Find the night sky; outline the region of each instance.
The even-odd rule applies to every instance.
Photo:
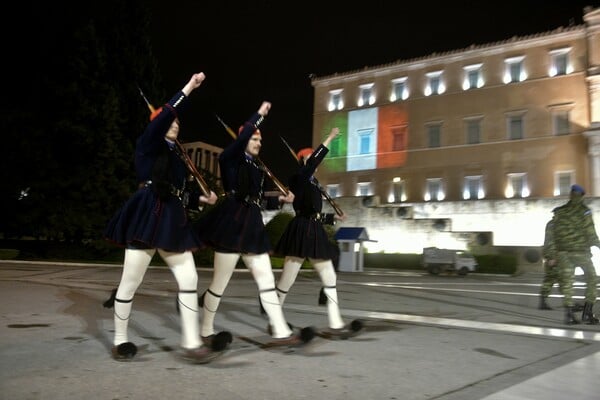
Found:
[[[276,175],[282,180],[294,170],[295,164],[278,137],[282,135],[295,148],[310,146],[312,131],[313,89],[310,82],[311,73],[318,77],[443,52],[545,31],[572,24],[582,24],[583,8],[587,5],[598,7],[600,2],[588,0],[542,1],[424,1],[412,3],[404,1],[368,1],[369,8],[356,8],[346,1],[251,1],[236,5],[232,2],[177,1],[171,2],[152,0],[152,43],[168,94],[174,92],[185,84],[193,72],[204,71],[208,78],[193,95],[191,115],[182,124],[182,141],[202,140],[224,148],[231,140],[216,121],[215,113],[235,129],[258,108],[263,100],[271,101],[273,106],[262,128],[263,136],[262,157]]]

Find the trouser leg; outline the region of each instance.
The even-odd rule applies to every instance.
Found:
[[[327,298],[328,317],[329,327],[334,329],[338,329],[344,327],[344,322],[342,318],[339,306],[336,284],[337,277],[331,260],[314,260],[310,259],[315,269],[319,274],[323,284],[324,285],[323,290]]]
[[[563,295],[563,305],[566,307],[573,307],[573,298],[572,300],[573,293],[574,273],[575,267],[569,258],[567,252],[561,252],[563,251],[557,253],[557,259],[560,277],[559,285],[561,292]]]
[[[124,264],[121,279],[115,296],[114,309],[114,322],[115,328],[113,345],[118,345],[122,343],[128,342],[128,324],[131,312],[133,298],[137,289],[142,282],[148,266],[155,252],[155,249],[125,249]]]
[[[214,334],[214,321],[220,302],[222,296],[232,275],[240,255],[236,253],[225,253],[215,252],[214,257],[213,277],[210,286],[204,295],[203,310],[201,333],[204,338]]]
[[[275,338],[282,338],[289,337],[292,333],[283,315],[282,308],[275,290],[275,284],[274,275],[271,266],[269,255],[265,253],[257,255],[242,255],[245,264],[252,274],[255,281],[258,287],[261,303],[269,318],[272,330],[272,336]]]
[[[181,323],[182,334],[181,339],[181,346],[186,349],[191,349],[200,347],[198,307],[198,296],[197,292],[198,278],[194,259],[192,254],[189,250],[183,253],[173,253],[162,250],[158,252],[171,270],[176,280],[178,287],[178,296],[179,312]]]

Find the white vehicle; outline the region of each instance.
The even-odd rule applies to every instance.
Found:
[[[474,272],[478,266],[475,258],[468,252],[463,250],[441,249],[434,247],[428,247],[423,249],[422,264],[431,274],[436,275],[444,271],[455,271],[460,275],[466,275],[470,272]]]

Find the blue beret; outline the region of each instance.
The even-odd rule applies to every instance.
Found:
[[[579,193],[583,195],[585,195],[585,191],[583,187],[577,184],[575,184],[571,186],[571,192]]]

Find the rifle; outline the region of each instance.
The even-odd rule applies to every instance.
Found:
[[[184,162],[188,170],[194,178],[198,185],[204,196],[209,197],[211,192],[210,188],[202,176],[196,168],[194,164],[187,154],[184,147],[176,138],[175,142],[177,150],[177,154]]]
[[[314,181],[317,187],[323,196],[331,206],[334,210],[337,215],[341,217],[343,214],[343,212],[339,206],[335,202],[323,187],[322,187],[315,177]],[[283,136],[279,135],[280,138],[290,152],[297,162],[300,162],[296,154],[291,147],[283,137]]]
[[[281,183],[267,167],[259,157],[254,157],[254,159],[260,167],[267,175],[273,182],[277,188],[282,194],[286,196],[289,194],[289,190]],[[232,138],[235,140],[237,136],[233,130],[217,115],[215,114],[216,118],[222,125]]]
[[[177,152],[176,153],[184,163],[186,167],[197,183],[204,196],[209,197],[211,192],[210,188],[195,166],[191,159],[190,159],[181,143],[176,139],[175,141]],[[138,85],[138,89],[145,102],[151,113],[155,112],[155,107],[150,103],[139,86]]]

